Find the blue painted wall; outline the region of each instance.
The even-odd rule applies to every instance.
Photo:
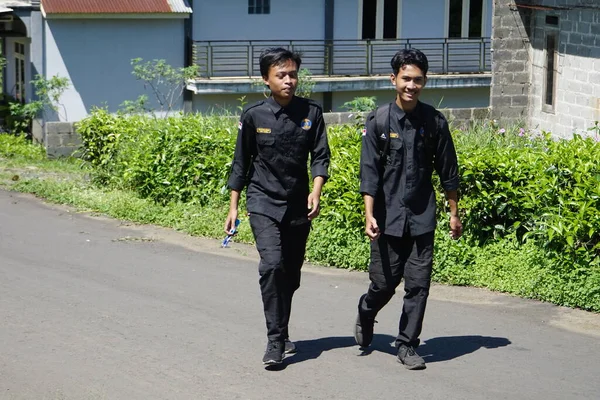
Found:
[[[116,111],[121,103],[126,100],[135,100],[140,94],[147,94],[152,100],[152,93],[144,89],[144,85],[132,75],[131,59],[140,57],[145,60],[164,59],[173,66],[180,67],[184,65],[184,19],[127,19],[119,20],[97,19],[85,20],[45,20],[45,71],[47,78],[57,74],[71,80],[71,88],[61,97],[61,102],[67,110],[66,115],[62,107],[56,118],[62,121],[76,121],[85,117],[92,107],[106,104],[110,111]]]
[[[411,1],[404,0],[402,3],[402,31],[401,38],[441,38],[446,36],[444,31],[445,21],[445,4],[446,0],[427,0]]]
[[[359,30],[359,14],[358,10],[359,2],[358,0],[343,0],[345,1],[335,0],[334,17],[334,39],[351,39],[355,40],[359,38],[361,33]]]
[[[297,40],[307,40],[324,39],[324,0],[282,1],[272,1],[270,14],[248,15],[248,0],[220,0],[218,1],[196,1],[194,5],[193,22],[194,40]]]

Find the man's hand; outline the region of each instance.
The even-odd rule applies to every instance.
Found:
[[[230,209],[230,210],[225,222],[224,229],[224,230],[227,235],[233,234],[231,233],[235,231],[235,224],[238,216],[238,212],[237,209]]]
[[[376,240],[380,235],[380,231],[376,220],[374,217],[366,217],[365,233],[369,238],[372,241]]]
[[[308,215],[308,219],[311,220],[315,218],[319,215],[320,211],[320,193],[317,193],[313,191],[309,194],[308,199],[308,204],[307,206],[309,211]]]
[[[463,227],[459,217],[457,216],[451,216],[450,219],[450,234],[451,238],[455,240],[459,238],[462,235]]]

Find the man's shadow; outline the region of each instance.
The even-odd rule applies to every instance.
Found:
[[[297,353],[290,355],[286,355],[282,364],[266,368],[272,370],[283,370],[289,365],[290,365],[318,358],[322,353],[330,350],[343,348],[357,346],[354,337],[347,336],[349,337],[328,337],[294,342],[298,350]]]
[[[424,358],[427,363],[433,363],[451,360],[474,352],[482,348],[493,349],[507,346],[512,343],[508,338],[474,335],[466,336],[452,336],[432,338],[425,341],[418,347],[418,353]],[[318,358],[324,352],[335,349],[357,346],[353,337],[349,336],[341,337],[328,337],[295,342],[299,353],[285,357],[283,364],[268,368],[272,370],[281,370],[290,365]],[[394,342],[396,338],[389,335],[376,334],[371,345],[367,348],[362,349],[360,356],[367,356],[374,351],[384,352],[395,356],[397,352]]]
[[[511,341],[506,338],[475,335],[468,335],[466,336],[456,336],[438,337],[424,340],[417,350],[418,354],[422,356],[427,363],[432,363],[451,360],[474,352],[482,348],[493,349],[510,345]],[[393,355],[397,355],[397,350],[395,346],[395,337],[387,335],[379,335],[375,334],[371,347],[364,349],[362,355],[367,355],[374,351],[381,351]]]

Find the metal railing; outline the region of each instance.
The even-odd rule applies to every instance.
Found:
[[[194,61],[199,67],[200,78],[225,77],[253,77],[260,76],[258,59],[262,49],[269,47],[280,46],[302,53],[302,67],[308,68],[315,76],[362,76],[385,75],[391,73],[390,60],[400,48],[415,48],[425,52],[429,61],[429,72],[433,74],[480,73],[491,71],[490,38],[467,39],[442,38],[436,39],[330,40],[216,41],[194,41]]]

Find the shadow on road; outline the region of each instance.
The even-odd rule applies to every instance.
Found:
[[[427,340],[419,346],[418,351],[427,363],[433,363],[451,360],[474,352],[482,348],[491,349],[508,346],[512,343],[506,338],[475,335],[467,336],[453,336],[432,338]],[[324,352],[334,349],[356,346],[354,338],[347,335],[347,337],[329,337],[295,342],[299,350],[297,354],[285,358],[284,363],[276,367],[269,369],[278,370],[284,369],[289,365],[317,358]],[[395,337],[389,335],[375,334],[371,346],[362,350],[361,356],[367,356],[376,350],[396,356]]]
[[[317,358],[324,352],[334,349],[356,346],[356,343],[353,337],[347,336],[349,337],[328,337],[315,339],[311,340],[297,341],[295,343],[298,349],[298,353],[285,358],[283,364],[268,369],[272,370],[280,370],[284,369],[289,365]]]
[[[510,345],[511,341],[506,338],[474,335],[468,336],[453,336],[432,338],[425,341],[418,349],[419,354],[424,358],[427,363],[431,363],[451,360],[474,352],[482,348],[493,349]]]

